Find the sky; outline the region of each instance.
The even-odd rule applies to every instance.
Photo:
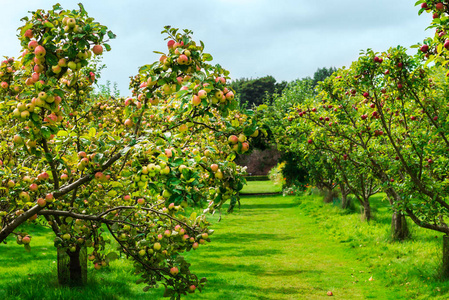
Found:
[[[278,81],[290,81],[312,75],[319,68],[349,66],[352,61],[356,60],[361,50],[372,49],[380,52],[399,45],[409,47],[432,35],[431,29],[425,30],[430,23],[431,16],[425,13],[418,17],[418,7],[414,7],[415,0],[209,0],[192,0],[188,1],[170,0],[140,0],[134,1],[118,0],[85,0],[83,4],[90,17],[105,25],[118,36],[109,42],[113,50],[104,53],[103,63],[108,67],[103,70],[100,83],[116,82],[122,96],[129,95],[129,77],[136,75],[140,66],[154,62],[160,57],[152,51],[167,51],[165,36],[160,34],[165,25],[193,31],[194,40],[205,42],[205,52],[212,54],[214,61],[229,71],[232,79],[272,76]],[[16,29],[22,25],[20,19],[36,9],[50,10],[57,1],[39,0],[0,0],[2,15],[0,22],[0,56],[18,56],[21,52]],[[58,1],[64,9],[77,9],[79,1]]]

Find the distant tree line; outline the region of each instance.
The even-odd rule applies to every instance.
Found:
[[[249,108],[260,105],[264,103],[272,103],[275,94],[282,94],[283,90],[288,86],[289,82],[285,81],[277,82],[273,76],[267,74],[267,76],[254,79],[242,78],[235,80],[231,83],[231,86],[235,91],[239,100],[241,108]],[[336,71],[335,67],[328,68],[324,67],[322,68],[318,68],[312,77],[306,77],[300,80],[312,81],[310,82],[313,89],[321,80],[322,81]]]

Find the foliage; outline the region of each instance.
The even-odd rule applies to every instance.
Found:
[[[203,287],[205,282],[190,271],[190,264],[179,254],[192,250],[209,241],[212,233],[205,215],[220,209],[225,202],[230,201],[229,211],[239,201],[238,191],[243,187],[242,169],[233,162],[236,155],[249,149],[248,137],[258,130],[255,121],[243,114],[232,110],[238,107],[233,92],[226,84],[229,72],[218,65],[210,65],[211,55],[204,52],[204,43],[197,44],[192,40],[190,31],[166,27],[162,33],[168,37],[168,52],[157,62],[141,67],[138,74],[132,78],[133,97],[122,99],[92,94],[92,85],[96,80],[96,64],[91,57],[111,48],[106,41],[116,36],[90,17],[80,3],[80,10],[63,10],[58,3],[49,11],[38,10],[23,19],[25,23],[18,32],[24,55],[18,60],[10,58],[1,63],[0,109],[3,117],[0,121],[0,242],[11,241],[13,237],[29,251],[33,237],[20,227],[29,220],[41,226],[49,226],[55,234],[54,245],[72,255],[89,246],[89,259],[98,270],[121,255],[132,261],[145,291],[159,283],[165,286],[165,296],[174,299]],[[105,251],[108,239],[105,230],[117,241],[119,254]],[[187,215],[183,212],[188,205],[206,208],[202,213]]]
[[[285,184],[285,180],[283,176],[282,172],[285,167],[286,162],[282,162],[280,163],[279,163],[274,167],[270,170],[268,175],[270,180],[276,185],[279,185],[283,186]]]
[[[98,84],[98,88],[94,91],[93,95],[102,97],[107,98],[113,97],[118,98],[120,98],[120,92],[118,88],[118,85],[115,81],[111,88],[111,81],[107,79],[106,84]]]
[[[271,101],[274,94],[277,93],[281,93],[287,83],[285,81],[277,83],[275,78],[272,76],[267,76],[263,77],[254,79],[242,78],[232,81],[231,86],[235,90],[238,95],[239,100],[241,108],[252,108],[253,106],[257,106],[264,103],[266,101]]]

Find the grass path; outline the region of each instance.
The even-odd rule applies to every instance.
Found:
[[[369,281],[371,274],[369,263],[355,259],[354,253],[348,253],[348,247],[332,239],[328,234],[317,228],[315,220],[310,216],[304,215],[294,197],[269,196],[259,197],[245,197],[240,211],[236,210],[234,214],[225,216],[224,220],[216,226],[217,234],[210,245],[201,249],[200,255],[191,258],[194,269],[198,274],[203,274],[210,280],[207,288],[202,294],[189,297],[189,299],[328,299],[327,291],[332,291],[336,299],[402,299],[399,295],[389,291],[377,280]]]
[[[385,239],[388,234],[388,212],[383,208],[378,210],[377,220],[370,224],[360,222],[357,214],[345,214],[331,205],[324,206],[319,199],[275,195],[271,196],[243,196],[240,210],[236,209],[233,214],[223,215],[221,222],[215,222],[218,216],[214,216],[213,227],[217,231],[212,237],[212,243],[187,254],[193,272],[209,280],[203,293],[189,294],[186,299],[224,299],[228,300],[249,299],[446,299],[445,295],[449,295],[449,283],[438,282],[434,277],[440,246],[433,235],[416,231],[417,240],[403,243],[388,243]],[[96,272],[89,263],[89,283],[83,288],[71,289],[57,285],[56,278],[55,250],[51,236],[44,231],[33,233],[33,251],[27,254],[23,248],[12,241],[6,245],[0,245],[0,299],[161,299],[162,289],[154,290],[147,293],[142,292],[143,286],[134,284],[137,277],[133,275],[130,263],[125,260],[113,261],[110,267]],[[334,297],[327,296],[327,291],[333,291]]]

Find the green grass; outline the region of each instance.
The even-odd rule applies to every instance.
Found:
[[[243,188],[240,193],[243,195],[246,194],[251,194],[270,193],[278,193],[282,192],[282,186],[280,185],[275,185],[270,181],[247,181],[247,183]]]
[[[449,295],[449,282],[439,280],[438,271],[441,255],[441,234],[411,226],[414,239],[406,242],[391,242],[389,238],[390,214],[387,203],[382,200],[382,194],[373,198],[374,219],[369,223],[361,222],[357,204],[354,212],[343,211],[331,204],[323,204],[320,198],[312,195],[299,197],[275,195],[271,196],[243,196],[240,210],[236,209],[233,214],[223,215],[221,222],[212,221],[216,232],[212,237],[212,243],[186,255],[192,264],[191,270],[199,276],[209,278],[204,292],[187,295],[187,299],[327,299],[326,291],[332,290],[336,299],[447,299]],[[88,286],[82,288],[60,288],[56,282],[56,252],[46,231],[38,231],[29,226],[29,230],[34,236],[32,253],[26,253],[21,246],[12,243],[0,246],[0,299],[161,299],[162,289],[144,293],[141,286],[133,284],[136,279],[131,272],[131,265],[124,260],[114,261],[110,268],[94,271],[90,266]]]

